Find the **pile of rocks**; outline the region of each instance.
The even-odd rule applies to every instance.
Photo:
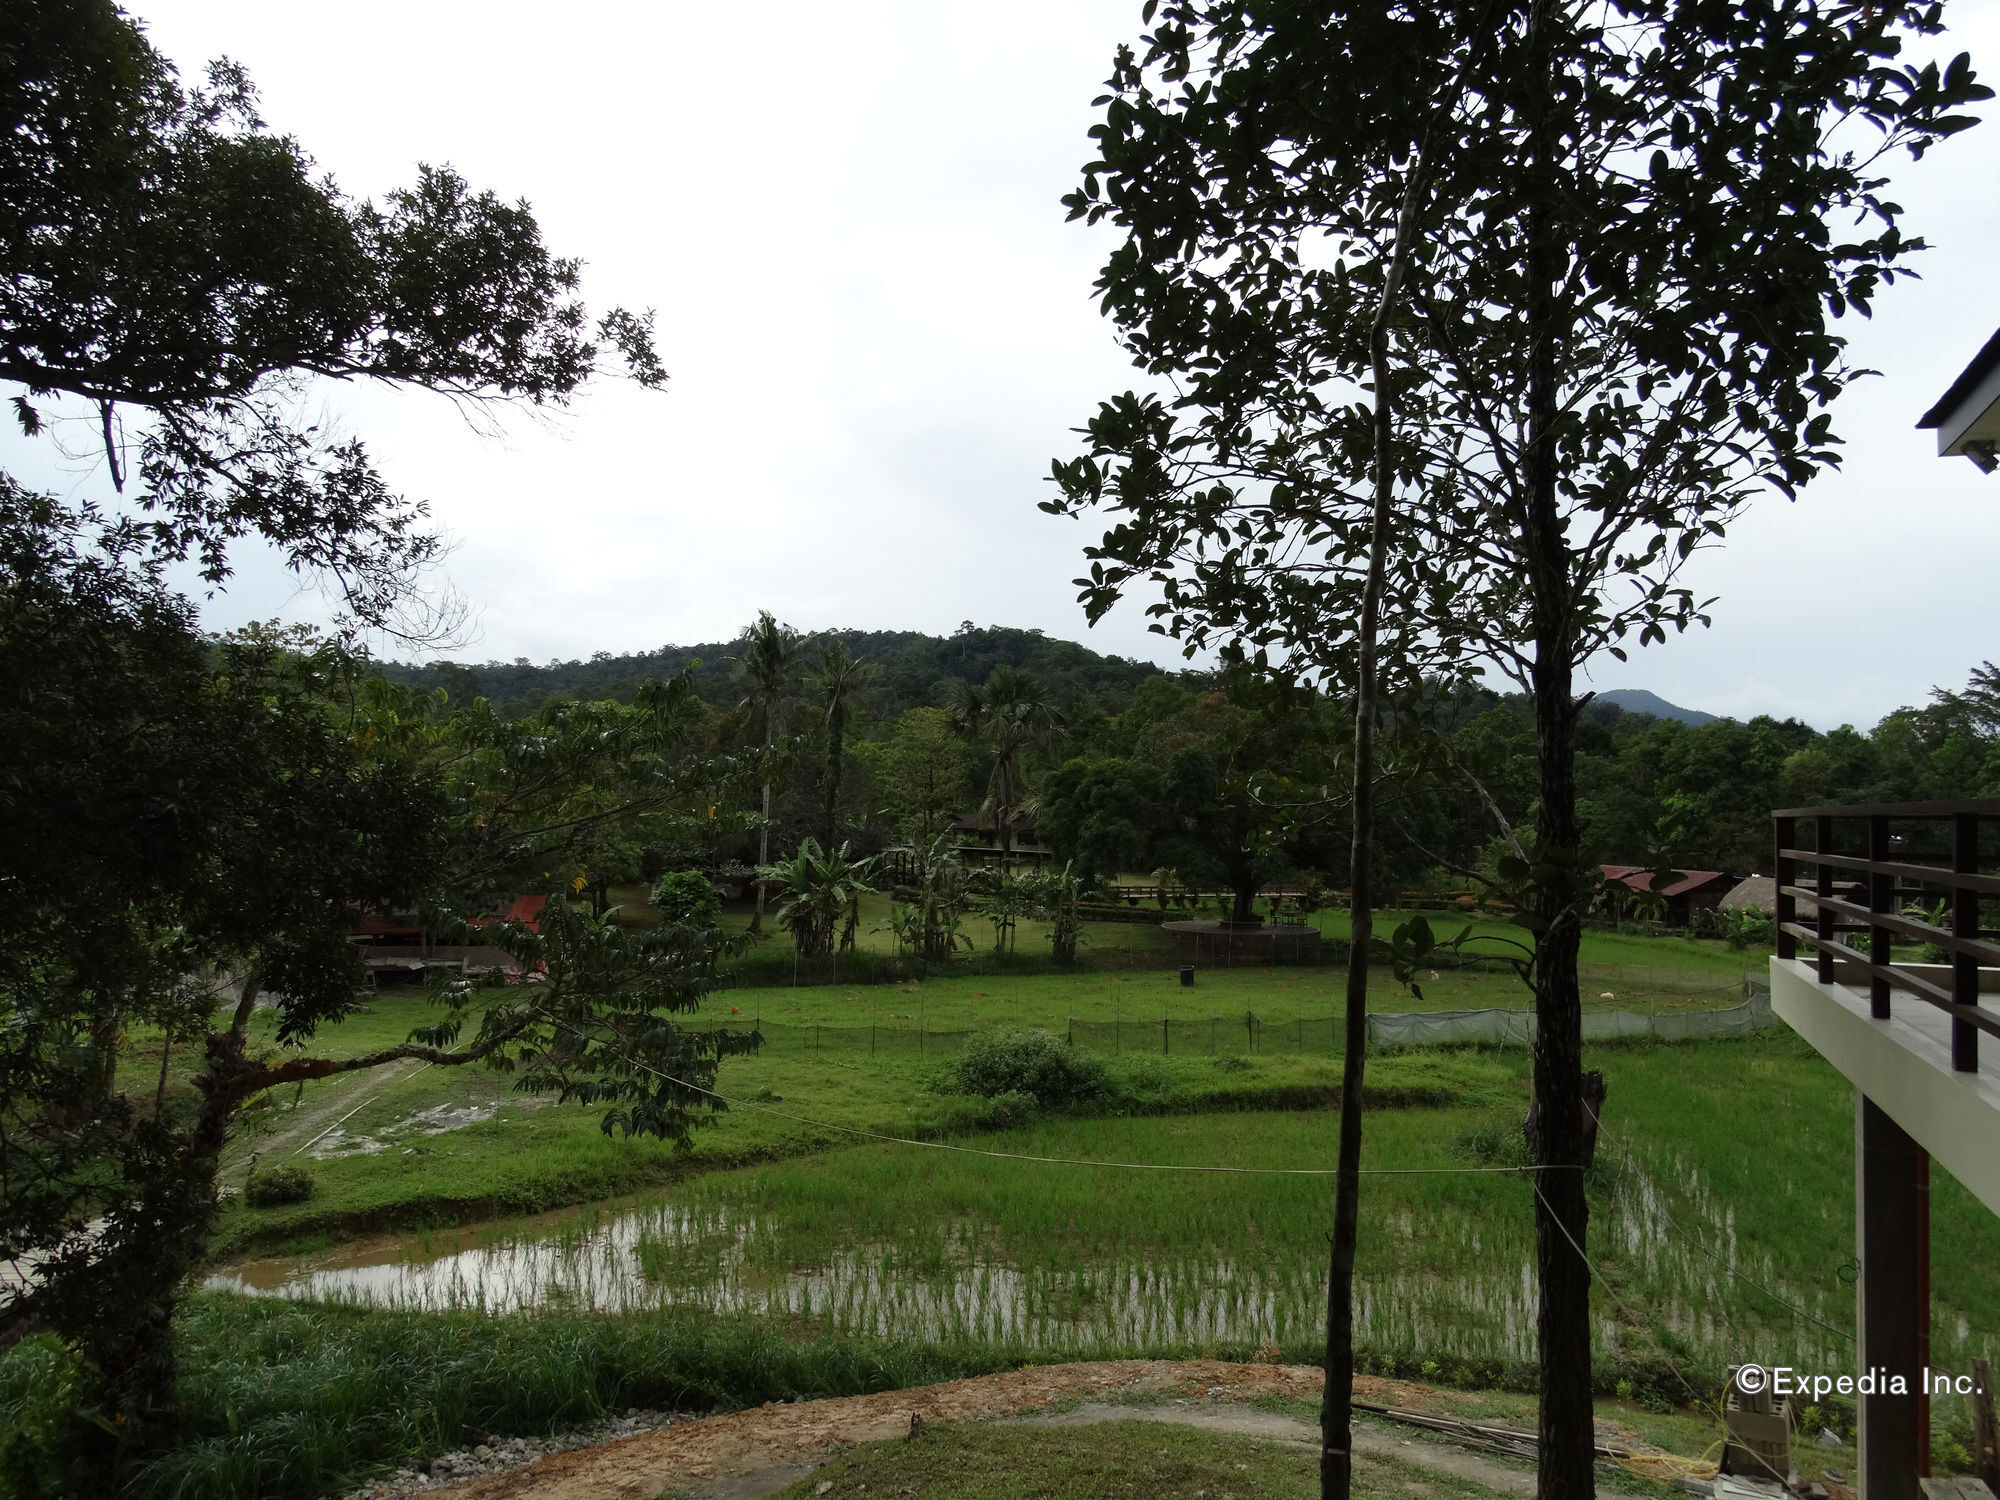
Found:
[[[524,1466],[549,1454],[603,1444],[691,1419],[691,1414],[634,1409],[549,1437],[498,1438],[439,1456],[424,1463],[403,1468],[354,1490],[345,1500],[392,1500]]]

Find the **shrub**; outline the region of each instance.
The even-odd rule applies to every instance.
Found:
[[[708,878],[696,871],[678,871],[662,875],[653,887],[650,896],[651,904],[660,911],[665,922],[707,931],[718,927],[721,915],[721,902]]]
[[[1077,1052],[1061,1039],[1041,1028],[988,1032],[973,1039],[955,1068],[957,1087],[964,1092],[991,1098],[1006,1094],[1028,1095],[1045,1107],[1059,1107],[1100,1099],[1111,1091],[1103,1063]]]
[[[1750,946],[1767,946],[1775,940],[1775,917],[1754,908],[1745,907],[1719,910],[1714,914],[1714,921],[1730,950],[1740,951]]]
[[[311,1198],[316,1190],[316,1180],[310,1172],[300,1167],[279,1166],[260,1172],[253,1172],[245,1186],[245,1199],[250,1206],[259,1208],[284,1206],[304,1202]]]

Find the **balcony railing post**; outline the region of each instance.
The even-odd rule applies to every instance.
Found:
[[[1877,868],[1869,871],[1869,906],[1872,913],[1887,914],[1894,912],[1894,882],[1892,876]],[[1878,867],[1889,859],[1891,848],[1888,816],[1876,815],[1869,818],[1869,860]],[[1869,961],[1880,970],[1888,967],[1892,961],[1892,934],[1888,928],[1875,923],[1870,928]],[[1891,1017],[1891,986],[1885,974],[1875,973],[1870,978],[1871,1015],[1879,1020]]]
[[[1782,960],[1794,960],[1797,955],[1797,937],[1786,928],[1796,921],[1796,900],[1786,892],[1797,880],[1796,862],[1784,855],[1783,850],[1794,845],[1796,840],[1796,819],[1779,817],[1774,819],[1775,849],[1775,888],[1776,956]]]
[[[1817,955],[1817,977],[1820,983],[1830,985],[1836,981],[1836,959],[1829,946],[1835,939],[1835,914],[1829,903],[1834,896],[1833,883],[1834,868],[1824,857],[1832,852],[1834,819],[1828,815],[1814,818],[1816,838],[1814,849],[1817,856],[1815,889],[1818,897],[1815,930],[1819,940]]]
[[[1959,876],[1978,873],[1979,815],[1963,811],[1953,817],[1953,872]],[[1954,885],[1951,922],[1953,935],[1963,941],[1977,940],[1980,927],[1980,897],[1978,891],[1963,885]],[[1977,954],[1957,952],[1952,955],[1953,999],[1959,1005],[1976,1007],[1979,1002],[1979,966]],[[1953,1067],[1956,1071],[1976,1072],[1978,1067],[1978,1030],[1970,1023],[1954,1015],[1952,1026]]]

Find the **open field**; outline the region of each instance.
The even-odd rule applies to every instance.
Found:
[[[706,1010],[785,1024],[949,1030],[997,1025],[1038,1025],[1061,1031],[1071,1019],[1104,1023],[1117,1018],[1138,1028],[1162,1022],[1199,1025],[1213,1018],[1240,1023],[1248,1011],[1269,1027],[1301,1019],[1322,1024],[1345,1014],[1345,968],[1280,966],[1201,970],[1192,989],[1182,987],[1178,971],[1164,966],[1148,972],[939,976],[899,984],[734,988],[719,992]],[[1673,969],[1661,967],[1594,965],[1585,972],[1585,1009],[1622,1009],[1648,1013],[1736,1004],[1743,998],[1742,976],[1749,971],[1761,982],[1762,966],[1739,962],[1732,968]],[[1513,973],[1440,969],[1437,979],[1419,978],[1420,995],[1397,983],[1387,968],[1372,969],[1370,1010],[1398,1012],[1495,1008],[1532,1009],[1532,997]]]
[[[1129,909],[1153,921],[1087,922],[1075,969],[1059,968],[1049,956],[1049,923],[1024,919],[1018,922],[1011,952],[996,953],[992,924],[972,916],[963,929],[975,946],[955,957],[952,967],[979,977],[1082,976],[1134,970],[1163,972],[1178,966],[1181,951],[1156,923],[1183,915],[1140,905]],[[877,893],[862,899],[856,951],[834,959],[795,960],[790,938],[767,913],[764,941],[752,946],[734,965],[746,988],[809,987],[839,982],[845,972],[850,986],[907,981],[921,970],[909,959],[898,960],[888,925],[890,897]],[[1721,941],[1591,930],[1584,933],[1581,957],[1585,965],[1670,969],[1709,973],[1732,979],[1746,969],[1761,971],[1769,950],[1731,950]],[[1469,923],[1480,936],[1517,943],[1530,939],[1525,930],[1493,915],[1384,910],[1376,914],[1377,934],[1384,938],[1407,918],[1421,914],[1440,938],[1452,937]],[[643,886],[614,888],[622,919],[645,926],[656,920]],[[1309,918],[1333,944],[1344,945],[1350,929],[1347,911],[1329,907]],[[724,911],[724,930],[740,934],[748,929],[750,908],[734,903]],[[1499,940],[1472,944],[1466,952],[1491,959],[1520,951]],[[1336,971],[1344,961],[1344,946],[1329,949],[1325,968]],[[1510,974],[1486,975],[1517,995],[1521,990]]]
[[[849,1144],[842,1127],[926,1138],[965,1134],[1007,1122],[1006,1106],[937,1090],[949,1056],[775,1049],[725,1063],[718,1091],[742,1103],[699,1131],[688,1154],[648,1138],[610,1138],[599,1127],[600,1112],[517,1093],[506,1076],[481,1068],[385,1067],[376,1082],[357,1075],[296,1089],[266,1111],[266,1135],[238,1145],[225,1184],[238,1187],[251,1149],[263,1149],[265,1161],[310,1165],[319,1187],[310,1203],[254,1210],[233,1199],[221,1223],[221,1249],[302,1233],[320,1236],[523,1214],[601,1200],[703,1171]],[[1238,1067],[1236,1058],[1146,1053],[1108,1060],[1118,1095],[1109,1107],[1156,1114],[1325,1105],[1339,1081],[1339,1056],[1276,1054]],[[1375,1068],[1370,1091],[1436,1099],[1518,1092],[1519,1059],[1504,1066],[1465,1054],[1385,1059]],[[421,999],[378,1000],[369,1013],[352,1017],[327,1039],[358,1051],[400,1038],[425,1012]]]
[[[732,988],[712,995],[692,1023],[766,1027],[771,1043],[761,1055],[729,1062],[719,1088],[734,1099],[781,1096],[816,1122],[925,1136],[1003,1124],[980,1102],[927,1088],[966,1032],[992,1026],[1040,1025],[1065,1035],[1070,1019],[1101,1024],[1115,1020],[1129,1106],[1153,1114],[1319,1102],[1338,1077],[1338,1047],[1324,1044],[1287,1055],[1296,1035],[1333,1044],[1345,977],[1339,968],[1258,967],[1201,973],[1190,990],[1168,969],[1100,974],[947,975],[901,985]],[[289,1209],[247,1210],[235,1204],[223,1219],[223,1250],[292,1233],[328,1235],[523,1214],[604,1199],[721,1165],[788,1156],[836,1143],[839,1132],[753,1110],[735,1110],[701,1133],[690,1157],[650,1140],[609,1140],[592,1112],[514,1093],[503,1074],[403,1064],[303,1085],[267,1099],[225,1161],[224,1185],[238,1187],[253,1152],[312,1164],[322,1188],[312,1203]],[[1599,960],[1626,963],[1586,982],[1587,1006],[1647,1011],[1736,1004],[1744,955],[1717,955],[1697,944],[1601,936]],[[433,1016],[421,990],[388,988],[312,1044],[317,1052],[342,1057],[396,1043]],[[1415,997],[1378,968],[1376,1010],[1426,1010],[1526,1004],[1526,994],[1511,975],[1447,970]],[[132,1070],[157,1068],[157,1039],[138,1031],[128,1041]],[[1248,1045],[1244,1014],[1263,1022],[1254,1073],[1231,1071]],[[169,1068],[169,1093],[185,1089],[194,1050],[182,1047]],[[253,1023],[259,1041],[272,1044],[274,1015],[266,1010]],[[1687,957],[1695,968],[1631,967],[1661,957]],[[1162,1057],[1162,1015],[1171,1022]]]

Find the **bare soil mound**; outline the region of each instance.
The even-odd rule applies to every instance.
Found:
[[[1323,1389],[1323,1374],[1317,1367],[1201,1361],[1096,1362],[1043,1366],[908,1390],[763,1407],[674,1425],[605,1444],[545,1457],[526,1467],[429,1492],[453,1500],[649,1500],[671,1489],[716,1497],[770,1494],[848,1446],[906,1435],[916,1423],[966,1423],[1007,1419],[1074,1401],[1113,1405],[1125,1398],[1182,1396],[1238,1404],[1267,1394],[1317,1402]],[[1422,1404],[1424,1388],[1397,1381],[1362,1377],[1354,1382],[1357,1397],[1402,1408]]]

